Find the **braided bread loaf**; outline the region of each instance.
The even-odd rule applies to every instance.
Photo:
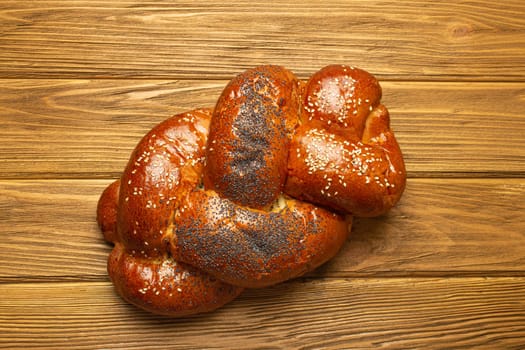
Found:
[[[238,75],[224,89],[214,109],[200,109],[172,117],[153,128],[137,145],[121,178],[106,188],[98,202],[97,219],[107,241],[116,244],[108,260],[108,271],[118,293],[129,302],[151,312],[173,316],[181,316],[214,310],[238,296],[244,288],[264,287],[303,275],[324,263],[337,253],[348,237],[352,216],[372,216],[384,214],[398,201],[405,187],[405,169],[400,149],[390,128],[388,110],[380,103],[381,89],[376,79],[365,71],[348,66],[334,65],[322,69],[305,82],[298,80],[293,73],[280,66],[260,66]]]

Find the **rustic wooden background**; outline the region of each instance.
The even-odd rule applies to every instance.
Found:
[[[525,1],[511,1],[244,1],[36,1],[2,0],[0,8],[0,348],[125,348],[148,349],[183,348],[265,349],[286,348],[452,348],[525,349]],[[200,106],[212,106],[225,82],[243,69],[265,63],[282,64],[304,78],[328,63],[346,63],[366,69],[380,78],[399,142],[405,154],[409,178],[406,193],[399,205],[385,217],[356,221],[351,239],[337,258],[309,276],[266,289],[246,291],[240,298],[214,313],[176,320],[150,315],[124,303],[114,293],[106,273],[106,259],[111,247],[104,243],[95,222],[95,205],[103,188],[119,176],[134,145],[149,128],[170,115]]]

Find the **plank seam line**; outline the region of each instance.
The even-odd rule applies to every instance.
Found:
[[[290,280],[282,283],[302,282],[306,283],[314,281],[333,280],[358,280],[401,279],[466,279],[471,278],[480,279],[495,278],[493,279],[504,278],[525,278],[525,270],[521,271],[482,271],[476,272],[438,271],[415,273],[382,273],[360,274],[353,274],[325,276],[305,276]],[[111,284],[110,278],[106,275],[80,276],[24,276],[0,277],[0,285],[19,284],[35,284],[58,283],[106,283]]]
[[[134,76],[101,76],[89,74],[67,74],[63,76],[51,76],[47,77],[33,76],[24,76],[0,75],[0,79],[5,80],[94,80],[146,80],[153,81],[157,80],[188,81],[201,81],[205,82],[216,81],[228,81],[245,69],[237,71],[232,71],[232,75],[220,75],[212,77],[207,77],[203,74],[200,78],[195,77],[170,75]],[[374,75],[379,79],[379,82],[412,83],[428,83],[441,84],[468,83],[501,84],[525,84],[525,79],[519,79],[513,76],[507,79],[501,81],[502,76],[497,77],[501,80],[482,79],[463,79],[459,75],[457,80],[449,79],[449,76],[443,76],[448,79],[413,79],[391,78],[382,76],[376,72]],[[303,80],[309,78],[299,74],[298,77]]]

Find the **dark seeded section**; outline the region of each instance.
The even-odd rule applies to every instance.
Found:
[[[239,114],[235,119],[233,125],[233,132],[236,138],[230,140],[232,153],[231,161],[227,165],[231,171],[223,176],[222,181],[228,185],[224,195],[229,198],[235,198],[238,203],[244,205],[250,205],[254,200],[254,195],[261,206],[271,203],[275,198],[274,194],[280,190],[280,183],[274,181],[268,173],[274,170],[268,168],[268,158],[274,158],[272,151],[272,139],[284,137],[284,132],[279,135],[279,126],[273,122],[273,116],[280,114],[278,109],[261,93],[263,84],[261,81],[270,79],[263,75],[260,80],[255,82],[248,80],[242,85],[241,90],[246,99],[239,110]]]
[[[273,66],[263,66],[248,71],[236,77],[225,90],[218,103],[212,124],[222,126],[211,128],[210,139],[211,149],[208,153],[208,176],[213,184],[209,187],[217,190],[222,196],[228,198],[241,205],[258,208],[268,207],[281,191],[285,178],[285,171],[289,138],[286,119],[291,117],[286,112],[291,102],[291,95],[295,88],[295,79],[284,68]]]
[[[303,272],[307,268],[302,265],[302,251],[306,248],[301,240],[308,234],[315,235],[318,229],[316,222],[308,221],[287,207],[279,212],[268,212],[248,209],[238,206],[232,202],[214,195],[210,196],[203,193],[194,195],[193,201],[200,204],[177,216],[175,220],[175,235],[180,259],[231,283],[241,281],[251,284],[257,284],[259,280],[270,274],[274,275],[277,281],[287,279]]]

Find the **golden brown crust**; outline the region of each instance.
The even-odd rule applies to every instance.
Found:
[[[376,79],[365,71],[346,66],[333,65],[321,69],[305,84],[282,66],[261,66],[244,72],[231,81],[220,97],[214,111],[210,109],[197,110],[170,118],[152,129],[137,145],[121,178],[110,185],[102,194],[97,209],[97,220],[106,240],[116,244],[108,261],[108,271],[117,291],[124,299],[148,311],[171,316],[183,316],[212,310],[232,300],[246,287],[253,288],[267,286],[300,276],[332,258],[346,241],[353,215],[370,216],[383,214],[398,201],[405,187],[405,170],[402,155],[389,123],[388,110],[380,104],[381,89]]]
[[[165,245],[164,240],[169,219],[174,209],[178,207],[182,199],[194,188],[200,183],[202,170],[204,162],[204,154],[211,110],[197,110],[173,117],[161,123],[152,129],[139,143],[133,152],[121,179],[121,184],[119,198],[119,210],[117,218],[118,232],[121,241],[127,249],[138,251],[145,257],[158,255],[159,246]]]
[[[117,226],[116,226],[118,206],[118,198],[120,183],[120,178],[110,184],[103,192],[98,202],[97,209],[97,221],[106,241],[109,242],[114,243],[118,241],[117,234]]]
[[[347,66],[328,66],[312,76],[305,87],[304,107],[301,126],[297,130],[290,146],[287,183],[284,190],[289,195],[357,216],[375,216],[383,214],[396,204],[405,188],[406,173],[401,151],[391,130],[388,111],[380,102],[381,90],[377,80],[367,72]]]
[[[382,94],[381,88],[376,78],[366,71],[354,67],[342,65],[329,65],[314,73],[307,82],[304,89],[302,118],[305,123],[312,121],[319,121],[327,129],[333,132],[340,132],[349,137],[362,135],[366,120],[371,110],[379,104]]]
[[[177,262],[169,257],[156,259],[140,257],[125,250],[121,244],[117,244],[113,250],[108,260],[108,271],[117,293],[129,302],[147,311],[163,315],[180,317],[214,310],[232,300],[242,292],[243,288],[224,283],[188,265]]]

